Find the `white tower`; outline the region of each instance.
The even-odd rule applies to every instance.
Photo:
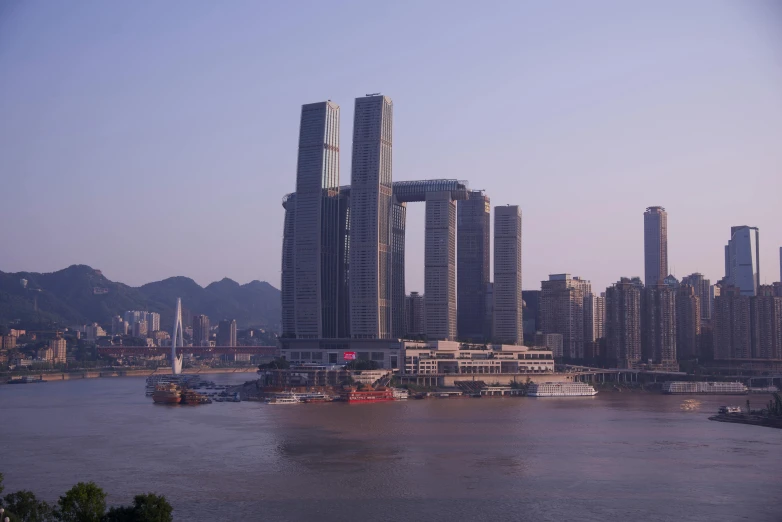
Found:
[[[175,314],[175,322],[174,329],[171,341],[172,353],[171,352],[172,372],[175,375],[181,374],[182,370],[182,355],[177,356],[176,350],[183,347],[183,332],[182,321],[181,298],[177,298],[177,304]]]

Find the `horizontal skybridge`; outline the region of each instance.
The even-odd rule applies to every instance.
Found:
[[[393,194],[397,202],[422,202],[426,201],[426,193],[450,192],[452,200],[465,200],[469,198],[469,187],[467,182],[454,179],[437,179],[433,180],[398,181],[392,183]],[[343,195],[350,195],[351,185],[349,185],[339,187],[339,193]],[[294,196],[294,192],[284,196],[283,201],[283,206]]]

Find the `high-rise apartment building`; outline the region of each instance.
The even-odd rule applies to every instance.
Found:
[[[591,293],[584,298],[584,313],[585,321],[584,325],[585,331],[585,342],[595,342],[605,337],[605,292],[598,296]]]
[[[67,344],[65,339],[61,337],[58,337],[49,341],[49,347],[52,351],[52,362],[55,364],[65,363],[67,359]]]
[[[210,338],[210,324],[209,317],[205,315],[193,315],[192,332],[193,346],[208,346]]]
[[[677,356],[681,359],[689,359],[701,356],[700,349],[701,321],[703,316],[701,312],[701,298],[697,288],[689,284],[683,284],[676,291],[676,344]]]
[[[140,320],[133,323],[132,332],[133,337],[139,338],[143,339],[147,337],[148,331],[148,325],[146,320]]]
[[[325,338],[337,336],[338,313],[337,306],[339,287],[339,121],[340,109],[337,104],[328,101],[303,105],[301,114],[296,181],[296,213],[294,227],[294,272],[295,276],[294,299],[296,338]]]
[[[217,342],[217,346],[237,346],[237,331],[236,320],[221,320],[218,325]]]
[[[722,289],[720,295],[715,298],[713,326],[714,359],[719,360],[742,359],[750,359],[752,355],[752,343],[751,296],[743,295],[740,288],[730,286]]]
[[[457,326],[459,339],[477,341],[488,340],[491,336],[491,332],[485,330],[486,300],[486,286],[490,278],[490,198],[481,191],[471,191],[468,199],[458,201],[457,223]]]
[[[696,272],[684,277],[681,282],[682,285],[688,285],[692,287],[699,299],[700,315],[702,320],[707,320],[711,319],[711,297],[710,299],[711,285],[710,280],[705,278],[702,274]]]
[[[523,320],[525,344],[529,343],[533,343],[536,338],[537,333],[541,330],[541,290],[522,290],[523,306]]]
[[[641,359],[641,300],[642,286],[640,280],[636,279],[621,278],[616,284],[606,289],[606,334],[608,357],[620,368],[631,368],[637,365]]]
[[[153,312],[148,312],[146,315],[147,328],[148,332],[159,331],[160,329],[160,314]]]
[[[541,326],[544,334],[556,333],[563,335],[563,349],[565,358],[574,359],[584,359],[585,322],[592,323],[593,318],[591,302],[589,306],[590,316],[585,320],[585,300],[592,296],[590,283],[577,277],[572,277],[568,274],[554,274],[549,276],[549,281],[542,281],[541,300]]]
[[[667,368],[676,364],[677,357],[676,342],[676,290],[672,287],[663,283],[659,283],[655,285],[647,285],[643,293],[641,324],[642,324],[642,357],[645,362],[650,362],[655,365],[663,365]]]
[[[644,282],[648,286],[662,282],[668,273],[667,230],[667,213],[663,207],[655,206],[647,208],[644,214],[644,250],[645,278]]]
[[[425,298],[417,292],[412,292],[406,297],[405,314],[406,332],[405,337],[410,338],[416,338],[425,335],[424,309],[425,305]]]
[[[725,265],[726,271],[725,278],[727,285],[739,288],[742,296],[755,296],[760,283],[759,266],[759,231],[758,227],[740,226],[733,226],[731,230],[731,238],[725,248]]]
[[[391,223],[392,189],[392,132],[393,104],[389,97],[378,95],[370,95],[355,100],[350,203],[350,319],[351,336],[356,339],[386,339],[391,337],[392,321]],[[302,205],[297,202],[297,213]]]
[[[519,344],[523,343],[522,268],[522,216],[519,206],[495,207],[494,230],[494,271],[493,300],[494,304],[493,315],[493,340],[500,343]]]
[[[751,300],[752,331],[752,357],[756,359],[769,359],[782,360],[782,298],[777,293],[772,285],[760,285],[757,296]]]

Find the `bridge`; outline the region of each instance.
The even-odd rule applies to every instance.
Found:
[[[278,348],[275,346],[237,346],[197,347],[176,347],[177,356],[186,353],[202,356],[204,355],[243,354],[266,356],[271,357],[276,356]],[[170,355],[171,347],[122,346],[111,346],[109,347],[97,347],[98,355],[117,357],[138,356],[151,356]]]
[[[639,376],[645,381],[651,380],[655,382],[659,381],[681,380],[689,374],[685,372],[654,370],[629,369],[613,368],[598,368],[575,365],[562,365],[558,370],[567,373],[572,373],[575,381],[590,383],[615,382],[639,382]]]
[[[392,188],[393,194],[397,203],[420,202],[425,202],[427,193],[449,192],[452,200],[464,200],[469,199],[469,194],[470,190],[467,182],[454,179],[437,179],[433,180],[424,180],[400,181],[392,182]],[[351,185],[339,186],[339,194],[343,196],[349,196],[351,191]],[[283,207],[287,209],[286,205],[295,198],[295,193],[288,193],[283,198]]]

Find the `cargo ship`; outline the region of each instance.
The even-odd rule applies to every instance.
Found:
[[[383,402],[395,400],[393,389],[383,388],[379,388],[373,390],[359,391],[355,389],[344,390],[340,396],[340,400],[344,402],[353,403]]]
[[[663,383],[662,392],[666,394],[691,394],[734,395],[742,395],[748,393],[748,388],[743,384],[739,382],[700,382],[678,381],[670,381]]]

